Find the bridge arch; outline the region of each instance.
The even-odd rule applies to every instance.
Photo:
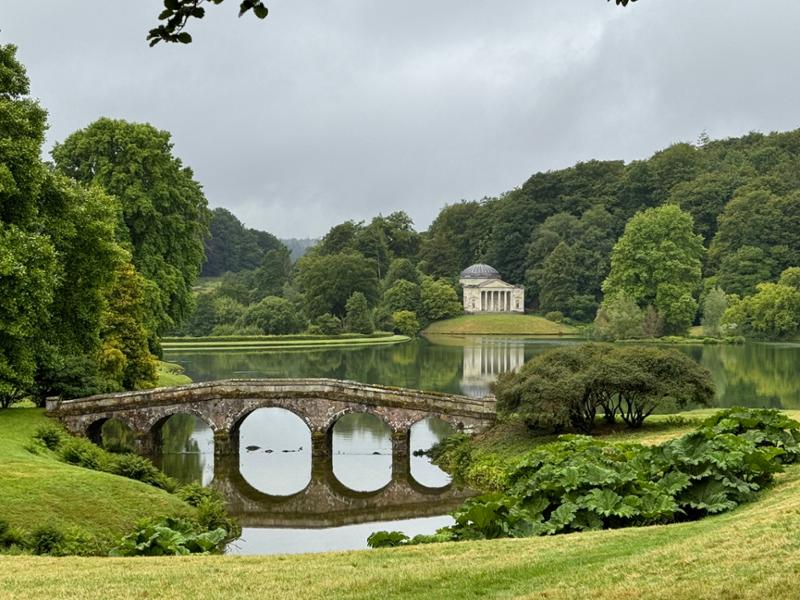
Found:
[[[160,413],[149,418],[144,424],[146,432],[156,435],[160,435],[163,425],[171,418],[177,415],[190,415],[198,418],[208,425],[212,432],[216,433],[218,429],[216,425],[206,412],[194,407],[188,406],[180,406],[167,409]]]
[[[105,424],[110,421],[115,420],[123,424],[131,433],[135,434],[138,430],[133,421],[123,414],[105,414],[96,418],[90,420],[83,431],[84,436],[97,445],[102,446],[103,444],[102,430]]]
[[[237,440],[242,423],[253,413],[260,409],[269,408],[276,408],[285,410],[293,414],[302,420],[312,434],[315,429],[311,420],[305,412],[298,408],[288,401],[283,401],[272,399],[259,399],[259,400],[244,401],[245,406],[232,414],[226,421],[225,428],[229,433],[231,439]]]

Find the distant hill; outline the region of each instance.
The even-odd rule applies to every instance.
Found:
[[[319,242],[319,239],[305,238],[300,239],[296,238],[292,238],[288,239],[281,239],[280,241],[290,250],[292,262],[297,260],[305,254],[307,250]]]

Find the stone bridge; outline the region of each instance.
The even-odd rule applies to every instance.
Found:
[[[326,456],[331,452],[333,426],[339,418],[348,413],[370,413],[382,419],[391,428],[393,455],[407,455],[409,450],[409,430],[414,423],[429,417],[438,417],[464,433],[480,432],[494,423],[496,416],[496,400],[491,396],[479,399],[441,393],[419,391],[330,379],[253,379],[213,381],[168,388],[99,395],[71,400],[47,399],[47,409],[73,433],[99,441],[103,424],[111,418],[125,423],[134,433],[138,452],[145,454],[157,454],[161,443],[161,428],[168,418],[176,414],[192,414],[204,420],[213,429],[215,455],[237,454],[239,449],[239,427],[248,415],[259,408],[274,407],[286,409],[296,414],[305,422],[312,434],[313,454]]]

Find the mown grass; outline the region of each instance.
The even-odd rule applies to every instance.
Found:
[[[315,555],[256,557],[188,557],[161,559],[108,559],[0,557],[0,596],[19,598],[122,598],[127,597],[168,598],[368,598],[472,599],[486,597],[570,599],[574,598],[739,599],[797,599],[800,574],[800,465],[789,468],[760,500],[719,516],[683,524],[612,530],[538,538],[427,545],[392,549]]]
[[[192,379],[184,373],[183,367],[174,363],[159,361],[158,368],[158,374],[157,387],[168,387],[188,384],[192,383]]]
[[[293,350],[304,350],[321,348],[344,347],[358,347],[374,345],[394,344],[409,341],[409,336],[387,334],[379,336],[363,336],[359,337],[347,336],[337,337],[293,336],[258,336],[235,338],[218,338],[214,337],[192,338],[172,338],[162,341],[162,346],[164,350],[187,352],[196,351],[204,352],[213,351]]]
[[[426,329],[424,333],[429,334],[442,334],[457,335],[461,334],[486,335],[496,334],[509,335],[551,336],[576,335],[578,330],[570,326],[550,321],[540,316],[519,314],[489,314],[485,315],[465,315],[442,321],[431,323]]]
[[[30,531],[42,525],[53,525],[65,532],[70,531],[85,535],[101,548],[108,546],[130,531],[139,519],[150,516],[187,514],[189,507],[177,498],[151,486],[121,477],[65,464],[48,454],[36,455],[27,450],[33,443],[33,435],[37,428],[50,422],[41,409],[13,408],[0,411],[0,518],[8,521],[13,528],[23,531]]]

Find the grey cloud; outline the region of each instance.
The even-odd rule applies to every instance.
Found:
[[[713,137],[739,135],[750,130],[783,130],[798,127],[800,80],[795,75],[800,46],[800,4],[793,0],[731,2],[727,0],[644,0],[623,10],[601,0],[483,2],[446,0],[391,3],[362,0],[273,1],[269,19],[237,18],[233,0],[209,9],[207,20],[192,25],[193,45],[148,47],[143,40],[159,9],[160,1],[54,0],[4,0],[0,12],[1,40],[18,44],[36,93],[51,113],[48,146],[103,115],[150,122],[173,133],[177,154],[194,169],[213,206],[227,206],[248,224],[284,236],[318,236],[334,223],[405,209],[423,230],[444,203],[495,195],[522,183],[530,174],[592,158],[642,158],[674,141],[695,140],[704,129]]]

